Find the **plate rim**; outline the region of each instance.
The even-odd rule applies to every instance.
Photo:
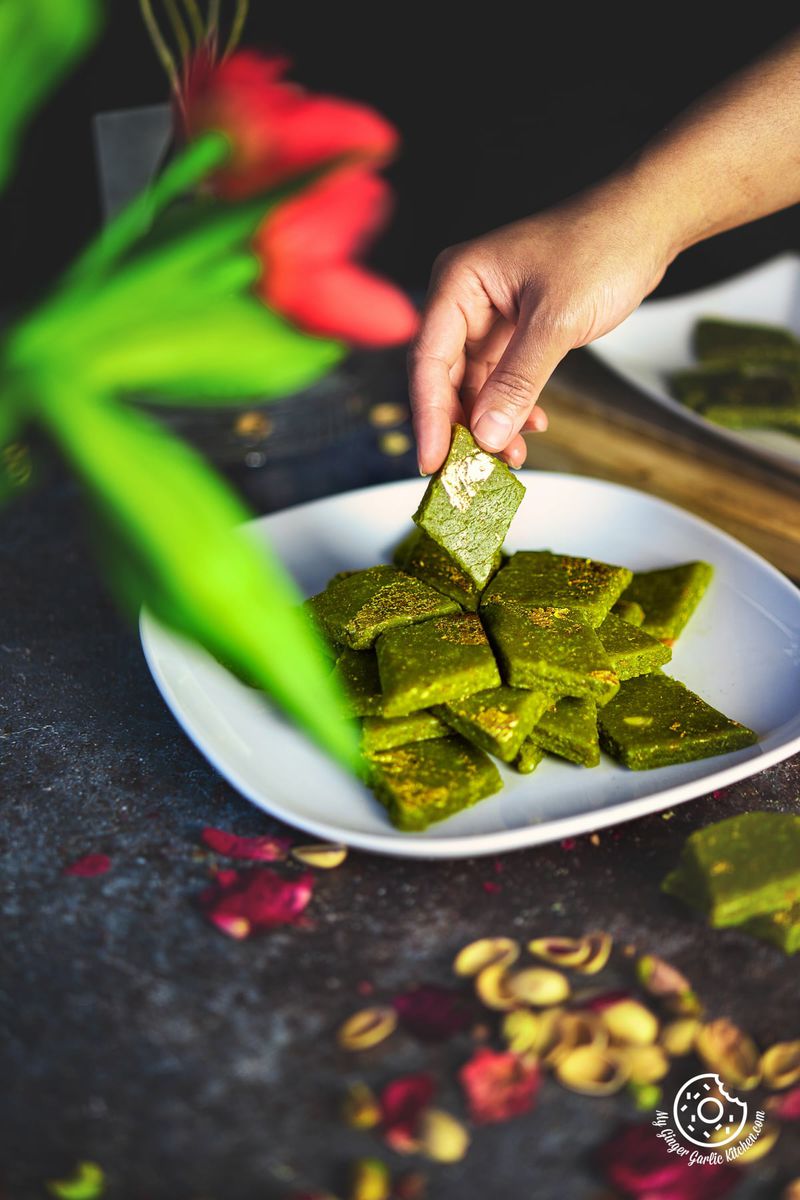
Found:
[[[158,636],[186,640],[163,626],[143,607],[138,622],[143,655],[157,688],[169,711],[192,744],[220,776],[257,808],[296,829],[361,850],[393,857],[428,859],[475,858],[548,844],[573,836],[579,836],[671,808],[754,775],[800,752],[800,733],[779,746],[730,765],[703,777],[595,810],[505,830],[427,839],[388,827],[386,833],[347,831],[345,837],[341,827],[286,809],[281,803],[263,798],[193,730],[193,722],[183,712],[170,683],[160,668],[156,655]],[[709,521],[672,502],[633,487],[596,477],[526,468],[516,473],[561,481],[586,482],[614,492],[629,493],[675,513],[717,537],[748,558],[796,598],[797,586],[783,573],[755,551]],[[245,528],[267,529],[273,520],[298,511],[312,509],[341,497],[423,487],[425,482],[412,477],[350,490],[294,505],[252,519]]]

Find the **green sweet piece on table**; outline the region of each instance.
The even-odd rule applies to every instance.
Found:
[[[361,651],[344,648],[337,660],[333,672],[344,690],[349,712],[354,716],[379,715],[382,711],[382,698],[376,653],[372,650]]]
[[[800,342],[788,329],[767,325],[709,317],[698,320],[693,331],[693,348],[698,358],[703,362],[756,362],[760,357],[796,359],[800,360]]]
[[[397,547],[393,557],[396,565],[409,574],[421,579],[430,586],[448,596],[469,611],[477,611],[482,590],[460,566],[451,555],[421,529],[414,528]],[[498,550],[494,557],[489,579],[495,574],[502,561],[502,553]]]
[[[634,601],[623,599],[619,599],[612,608],[611,612],[629,624],[636,627],[641,627],[645,618],[644,610],[641,605]]]
[[[691,562],[673,567],[646,572],[635,573],[622,598],[627,601],[634,601],[642,606],[646,616],[641,628],[654,638],[670,642],[677,638],[692,615],[710,583],[714,568],[706,562]]]
[[[458,605],[420,580],[389,565],[380,565],[334,578],[325,590],[307,601],[308,608],[324,634],[331,640],[357,650],[364,650],[372,646],[378,636],[388,629],[428,619],[435,616],[458,611]]]
[[[619,680],[597,634],[582,619],[566,608],[526,608],[501,598],[492,598],[482,605],[481,611],[506,681],[511,686],[549,692],[553,695],[587,696],[602,704],[607,703],[619,689]]]
[[[543,693],[501,685],[475,694],[464,699],[451,701],[434,709],[438,716],[469,741],[506,762],[511,762],[517,755],[523,743],[552,699]]]
[[[390,630],[379,638],[376,645],[379,672],[384,699],[383,712],[384,716],[400,716],[500,685],[502,681],[488,640],[477,614],[460,612],[420,623]]]
[[[568,608],[594,628],[600,625],[608,612],[631,581],[633,573],[626,568],[589,559],[543,551],[521,551],[515,553],[487,587],[482,603],[492,600],[506,600],[532,608]]]
[[[517,772],[521,774],[528,774],[533,772],[545,756],[545,752],[543,748],[532,740],[529,737],[523,744],[518,754],[513,763],[513,765]]]
[[[600,752],[597,723],[597,706],[593,700],[587,698],[565,697],[548,708],[534,728],[529,740],[537,744],[544,750],[575,763],[589,768],[597,766],[600,761]]]
[[[790,908],[751,918],[742,923],[741,928],[743,932],[776,945],[789,956],[800,951],[800,901]]]
[[[423,710],[406,716],[389,718],[381,716],[366,716],[362,723],[362,750],[367,754],[382,750],[386,750],[412,742],[418,742],[451,735],[453,730],[430,710]]]
[[[502,785],[502,780],[494,763],[481,750],[457,735],[409,744],[394,749],[374,753],[369,757],[370,782],[376,796],[385,807],[393,824],[402,830],[421,831],[434,822],[447,818],[496,792]]]
[[[671,648],[641,629],[632,625],[610,612],[597,631],[613,667],[621,682],[642,674],[653,672],[668,662],[672,656]]]
[[[526,489],[504,462],[480,449],[467,429],[460,425],[454,425],[450,450],[444,464],[432,477],[414,518],[416,524],[451,556],[479,589],[485,586],[495,568],[496,557]]]
[[[657,672],[631,679],[622,684],[616,697],[598,713],[601,747],[632,770],[650,769],[724,754],[751,745],[758,740],[754,732],[718,711],[675,679]]]
[[[795,432],[800,431],[800,357],[797,363],[783,365],[766,364],[717,367],[676,373],[671,379],[673,394],[685,405],[708,419],[733,428],[777,428]]]
[[[751,919],[794,908],[800,903],[800,815],[755,811],[729,818],[696,831],[685,842],[678,867],[664,879],[662,889],[705,913],[713,927],[738,925]]]

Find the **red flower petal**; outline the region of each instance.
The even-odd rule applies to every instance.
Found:
[[[291,842],[288,838],[267,835],[250,837],[237,835],[220,829],[207,827],[202,830],[201,837],[204,843],[219,854],[236,859],[258,861],[280,861],[286,858]]]
[[[769,1104],[770,1114],[779,1120],[788,1122],[800,1120],[800,1087],[795,1087],[782,1095],[771,1098]]]
[[[380,1097],[383,1136],[390,1147],[400,1152],[410,1152],[415,1148],[418,1123],[422,1112],[429,1105],[435,1090],[434,1078],[423,1072],[399,1077],[385,1086]]]
[[[462,993],[454,989],[431,985],[423,985],[396,996],[392,1002],[402,1024],[410,1033],[424,1041],[441,1041],[470,1027],[475,1019],[474,1007]]]
[[[355,156],[373,162],[384,162],[394,153],[398,141],[396,131],[384,117],[365,105],[333,97],[311,94],[282,78],[289,64],[284,60],[243,50],[216,64],[202,51],[190,63],[183,83],[179,114],[184,133],[189,139],[213,128],[229,135],[233,149],[231,161],[215,178],[216,191],[227,197],[249,196],[323,163],[345,156]]]
[[[227,935],[238,938],[246,937],[253,930],[271,928],[287,924],[298,924],[312,894],[314,880],[310,873],[291,879],[285,879],[273,871],[264,868],[238,872],[232,871],[220,872],[212,885],[201,894],[200,902],[208,919]]]
[[[502,886],[495,881],[486,880],[482,882],[482,889],[488,894],[496,894],[502,892]]]
[[[730,1192],[741,1179],[739,1172],[731,1166],[699,1163],[689,1163],[688,1159],[671,1154],[651,1124],[626,1126],[599,1151],[598,1160],[612,1187],[627,1196],[647,1200],[719,1200]]]
[[[111,860],[108,855],[99,853],[93,854],[89,853],[81,857],[71,864],[63,869],[62,874],[68,876],[92,877],[106,873],[111,868]]]
[[[529,1111],[533,1106],[540,1083],[539,1067],[534,1063],[528,1063],[512,1052],[497,1052],[481,1047],[475,1053],[472,1059],[460,1069],[459,1078],[463,1088],[472,1120],[478,1124],[500,1122]]]
[[[262,299],[308,332],[339,338],[355,344],[374,346],[403,343],[415,333],[419,318],[409,299],[398,288],[348,260],[383,221],[388,207],[389,191],[384,182],[363,169],[341,169],[281,206],[265,220],[256,237],[256,249],[265,268],[258,289]]]

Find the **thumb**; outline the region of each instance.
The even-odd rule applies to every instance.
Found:
[[[525,425],[544,386],[555,368],[573,344],[564,329],[555,329],[553,323],[537,314],[531,302],[527,307],[523,301],[515,331],[504,353],[485,382],[473,406],[470,424],[475,439],[485,450],[496,453],[505,450]]]

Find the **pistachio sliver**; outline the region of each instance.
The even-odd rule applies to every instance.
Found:
[[[682,1017],[668,1023],[662,1028],[659,1040],[666,1052],[673,1057],[679,1057],[687,1055],[693,1050],[696,1036],[700,1028],[700,1021],[694,1017]]]
[[[508,972],[505,962],[496,962],[483,968],[475,978],[475,990],[478,997],[485,1006],[494,1010],[501,1011],[513,1009],[519,1004],[519,1000],[510,989]]]
[[[364,1158],[358,1160],[353,1164],[351,1174],[351,1182],[349,1194],[350,1200],[389,1200],[391,1193],[391,1177],[388,1167],[381,1160],[374,1158]]]
[[[371,1008],[366,1008],[355,1013],[343,1023],[338,1032],[337,1039],[340,1046],[345,1049],[355,1051],[371,1048],[379,1044],[392,1034],[397,1026],[397,1016],[393,1008],[375,1006]]]
[[[339,844],[326,844],[312,844],[293,847],[291,851],[292,858],[305,865],[318,869],[327,870],[336,868],[344,862],[348,853],[347,847]]]
[[[609,1050],[593,1045],[587,1045],[573,1049],[555,1064],[555,1074],[560,1083],[570,1090],[592,1096],[611,1095],[620,1090],[626,1083],[628,1076],[626,1065]]]
[[[519,944],[513,939],[505,937],[492,937],[479,939],[463,947],[457,955],[453,963],[453,969],[456,974],[462,976],[475,976],[487,966],[498,964],[509,965],[518,959],[520,951]]]
[[[610,935],[602,931],[596,931],[587,935],[586,940],[589,944],[589,953],[586,959],[580,964],[575,967],[580,973],[590,975],[598,973],[607,963],[611,953],[613,941]]]
[[[614,1053],[615,1057],[624,1064],[628,1072],[628,1078],[632,1084],[643,1086],[658,1082],[669,1072],[669,1059],[663,1047],[656,1044],[648,1045],[629,1045],[615,1048]]]
[[[529,951],[535,956],[549,963],[566,968],[575,967],[585,962],[589,957],[592,951],[592,946],[587,938],[549,937],[531,940],[528,944]]]
[[[636,972],[639,980],[644,989],[650,994],[657,997],[672,996],[681,996],[691,991],[691,986],[687,978],[676,968],[671,964],[655,955],[645,955],[640,958],[636,965]]]
[[[781,1090],[800,1083],[800,1041],[776,1043],[761,1055],[760,1066],[763,1084],[771,1090]]]
[[[721,1018],[700,1026],[695,1041],[695,1048],[699,1057],[708,1068],[718,1074],[725,1084],[744,1090],[749,1090],[756,1087],[762,1077],[758,1051],[751,1037],[726,1018]]]
[[[622,999],[600,1011],[600,1019],[613,1040],[622,1044],[639,1045],[646,1045],[655,1041],[659,1030],[658,1020],[650,1010],[634,999]]]
[[[382,1112],[380,1103],[370,1087],[362,1082],[355,1082],[349,1085],[342,1107],[342,1115],[345,1122],[350,1128],[360,1130],[373,1128],[379,1124],[382,1118]]]
[[[465,1126],[451,1114],[437,1108],[427,1108],[421,1115],[418,1128],[419,1152],[433,1161],[444,1163],[451,1163],[459,1161],[466,1155],[470,1142],[470,1136]]]
[[[550,1007],[559,1004],[569,996],[570,988],[568,980],[562,973],[551,968],[543,968],[531,967],[508,975],[508,987],[511,994],[520,1002],[543,1008]]]
[[[753,1143],[740,1153],[736,1154],[735,1159],[736,1164],[744,1163],[751,1164],[763,1158],[773,1148],[779,1137],[780,1129],[778,1125],[770,1122],[765,1122],[761,1127],[757,1137]],[[737,1146],[756,1131],[752,1122],[746,1122],[737,1140]],[[716,1140],[724,1140],[725,1135],[724,1128],[716,1134],[712,1133],[710,1140],[712,1147]]]

